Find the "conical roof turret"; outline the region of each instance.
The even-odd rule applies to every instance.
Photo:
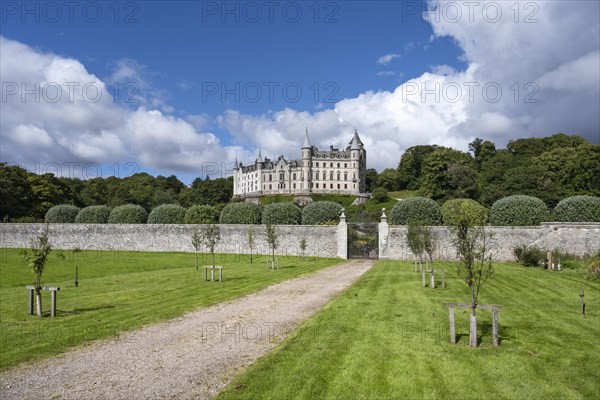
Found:
[[[303,147],[302,145],[303,150],[305,148],[311,148],[310,141],[309,142],[308,130],[306,126],[306,128],[304,142]]]

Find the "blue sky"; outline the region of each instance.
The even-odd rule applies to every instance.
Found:
[[[2,73],[4,113],[1,118],[2,160],[28,165],[73,162],[102,165],[104,176],[107,165],[134,163],[143,171],[165,175],[175,174],[186,183],[217,165],[220,174],[226,174],[235,156],[249,163],[260,146],[264,155],[297,157],[306,125],[316,146],[343,145],[357,127],[368,149],[368,166],[379,170],[396,165],[403,150],[415,144],[441,144],[463,149],[475,137],[485,137],[503,147],[510,138],[549,135],[558,132],[578,134],[598,143],[598,89],[599,15],[597,2],[528,2],[511,9],[509,3],[479,2],[470,10],[464,2],[438,3],[437,12],[421,13],[436,3],[339,1],[335,2],[82,2],[71,10],[64,3],[2,2]],[[21,96],[24,87],[33,88],[37,82],[51,92],[50,83],[78,82],[80,86],[97,81],[105,96],[97,103],[86,102],[76,90],[74,98],[51,101],[52,93],[42,91],[40,102]],[[503,91],[498,99],[481,89]],[[475,87],[474,98],[467,96],[468,89]],[[503,18],[495,18],[499,8]],[[567,21],[578,20],[577,27]]]

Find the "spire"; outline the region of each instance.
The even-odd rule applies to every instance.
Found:
[[[236,155],[234,166],[234,169],[239,169],[239,165],[238,160]]]
[[[305,148],[309,148],[311,147],[308,134],[308,128],[306,127],[304,142],[303,147],[302,145],[303,150]]]
[[[258,155],[257,161],[259,162],[263,162],[263,157],[262,159],[261,150],[259,146]]]
[[[351,150],[360,150],[363,144],[358,135],[357,129],[355,127],[355,131],[352,139],[350,143],[351,147]]]

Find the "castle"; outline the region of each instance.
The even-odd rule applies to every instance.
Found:
[[[366,151],[356,129],[351,140],[346,148],[342,150],[330,146],[329,150],[321,151],[315,146],[311,146],[307,129],[305,135],[301,159],[287,161],[283,156],[279,156],[277,160],[263,159],[259,150],[258,157],[253,164],[245,166],[236,160],[234,166],[234,195],[245,197],[276,194],[287,194],[306,195],[310,193],[337,194],[346,194],[359,195],[365,193]]]

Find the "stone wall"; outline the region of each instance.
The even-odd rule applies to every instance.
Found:
[[[125,224],[50,224],[50,242],[55,248],[70,249],[77,247],[83,249],[134,251],[194,252],[191,238],[195,225]],[[277,226],[279,245],[275,253],[279,255],[300,255],[301,251],[299,245],[302,238],[306,239],[306,256],[345,258],[345,250],[340,254],[338,247],[338,226]],[[254,239],[253,254],[269,254],[269,248],[266,238],[265,225],[221,225],[221,239],[216,251],[220,253],[233,254],[249,254],[248,237],[248,230],[252,228]],[[28,248],[30,240],[44,224],[0,224],[0,248]]]
[[[513,250],[516,246],[524,245],[529,246],[536,246],[545,250],[551,250],[558,249],[563,252],[567,252],[579,256],[595,254],[600,250],[600,223],[589,224],[543,223],[541,226],[527,227],[488,227],[489,231],[493,233],[492,252],[494,261],[515,261]],[[407,245],[407,226],[389,226],[384,218],[379,225],[380,258],[398,260],[412,260],[414,256]],[[432,234],[437,244],[434,256],[436,260],[456,260],[456,251],[452,243],[451,231],[446,227],[432,227]]]
[[[84,249],[137,251],[194,252],[191,239],[195,225],[121,224],[50,224],[50,240],[55,248],[70,249],[77,247]],[[580,256],[594,254],[600,250],[600,223],[590,224],[545,223],[535,227],[488,227],[494,235],[493,252],[496,261],[514,261],[513,247],[520,245],[535,246],[547,250],[557,249]],[[305,256],[347,258],[347,226],[343,215],[338,226],[277,226],[279,245],[275,254],[292,256],[300,255],[300,240],[306,239],[307,248]],[[253,229],[255,246],[252,254],[269,254],[269,248],[266,238],[264,225],[221,225],[221,239],[216,251],[220,253],[246,255],[250,253],[247,237],[248,230]],[[379,255],[381,259],[410,260],[414,257],[406,242],[407,226],[388,226],[385,217],[379,225]],[[43,224],[0,224],[0,248],[25,248]],[[437,245],[434,257],[439,260],[456,260],[456,251],[452,244],[451,233],[447,227],[431,227]]]

